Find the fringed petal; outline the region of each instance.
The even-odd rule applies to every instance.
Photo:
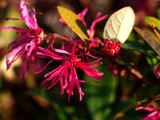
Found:
[[[29,60],[29,59],[31,56],[33,51],[36,46],[35,44],[32,44],[32,47],[31,45],[25,57],[25,59],[21,68],[21,75],[23,79],[26,72],[27,64]]]
[[[18,47],[14,49],[8,54],[6,58],[7,70],[8,70],[13,63],[25,52],[24,48],[25,44],[23,45]]]
[[[56,54],[52,51],[49,50],[41,47],[38,48],[43,52],[38,52],[36,53],[40,56],[47,56],[56,60],[62,60],[64,58]]]
[[[30,29],[35,30],[39,29],[39,27],[37,23],[37,21],[35,15],[35,10],[34,9],[28,10],[27,5],[30,3],[26,2],[24,1],[26,0],[20,0],[20,13],[21,17],[24,22]]]

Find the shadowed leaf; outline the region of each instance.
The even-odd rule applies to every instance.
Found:
[[[135,31],[144,38],[149,45],[154,49],[159,56],[160,56],[160,42],[154,37],[147,32],[139,28],[135,27],[134,26]]]

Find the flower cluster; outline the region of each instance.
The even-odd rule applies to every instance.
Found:
[[[94,37],[95,31],[95,25],[99,22],[103,20],[107,17],[107,15],[100,17],[101,13],[98,13],[89,30],[87,31],[89,36],[89,39],[91,43],[92,44],[88,45],[83,41],[81,39],[75,40],[68,39],[65,37],[59,35],[60,39],[63,39],[59,48],[53,47],[56,43],[55,40],[58,35],[52,34],[49,40],[45,41],[44,38],[45,37],[50,35],[45,34],[42,28],[40,28],[37,22],[35,10],[34,8],[30,9],[28,9],[28,7],[29,3],[28,3],[24,0],[20,0],[20,15],[21,19],[25,24],[28,28],[29,29],[25,29],[16,27],[4,27],[0,28],[0,30],[13,30],[17,31],[18,35],[18,37],[11,43],[10,43],[9,47],[11,50],[6,59],[7,69],[9,69],[12,64],[21,57],[24,57],[23,62],[21,70],[21,74],[24,79],[28,63],[33,62],[31,63],[35,63],[37,62],[37,58],[40,59],[51,59],[38,73],[40,73],[44,71],[44,69],[54,62],[54,63],[58,62],[57,66],[53,66],[53,70],[45,74],[44,79],[44,81],[42,81],[42,85],[49,83],[48,89],[50,89],[59,83],[60,85],[61,95],[65,92],[68,94],[68,101],[70,101],[70,97],[74,92],[74,88],[76,87],[79,94],[79,100],[81,101],[84,94],[81,87],[81,83],[85,83],[85,80],[83,80],[79,79],[77,72],[78,69],[82,71],[92,79],[101,80],[104,72],[100,72],[95,68],[101,64],[102,64],[101,59],[100,57],[96,57],[91,54],[89,45],[93,47],[92,42],[98,39]],[[78,14],[78,15],[81,19],[84,25],[86,26],[86,22],[85,22],[84,18],[88,10],[86,7],[83,12]],[[48,45],[45,49],[43,46],[43,42],[49,43],[48,44]]]
[[[135,109],[137,110],[144,110],[149,112],[149,114],[144,118],[142,119],[145,120],[159,120],[160,118],[160,108],[154,108],[149,106],[143,107],[144,106],[140,106]]]
[[[18,36],[14,41],[10,43],[9,48],[11,48],[11,52],[8,54],[6,59],[7,69],[9,69],[12,64],[19,58],[23,55],[25,55],[24,61],[22,67],[21,74],[23,78],[26,71],[27,64],[29,61],[36,62],[37,53],[36,55],[36,53],[40,44],[42,43],[44,36],[43,31],[39,26],[36,19],[35,15],[35,11],[33,8],[29,10],[28,9],[27,7],[28,3],[23,0],[20,0],[20,13],[21,19],[26,25],[29,29],[26,29],[14,27],[6,27],[0,28],[0,30],[13,30],[17,31],[18,35]]]
[[[52,60],[49,62],[48,62],[47,66],[55,60],[59,60],[63,63],[58,66],[58,67],[54,69],[50,72],[46,74],[45,75],[45,80],[41,83],[44,84],[48,82],[51,82],[50,86],[47,88],[49,89],[59,82],[61,90],[61,94],[63,94],[65,89],[68,94],[68,101],[70,101],[70,96],[73,95],[73,91],[75,85],[77,89],[79,94],[79,100],[81,101],[84,94],[81,88],[81,87],[80,83],[84,83],[85,81],[79,79],[76,71],[77,69],[81,69],[86,74],[90,77],[94,79],[101,80],[101,76],[104,74],[93,68],[101,64],[100,60],[101,60],[100,58],[98,59],[94,62],[87,62],[84,60],[82,60],[86,57],[94,57],[88,53],[80,53],[76,45],[76,43],[74,43],[70,52],[60,49],[55,49],[54,52],[43,48],[40,48],[40,52],[38,52],[38,55],[42,57],[50,57]]]
[[[88,8],[86,8],[81,12],[76,15],[79,16],[80,19],[85,27],[86,27],[87,31],[86,31],[89,38],[89,48],[98,48],[99,46],[100,43],[101,45],[101,40],[97,37],[95,37],[95,28],[97,24],[98,23],[106,19],[108,15],[105,15],[101,16],[101,12],[98,12],[95,18],[96,19],[92,21],[94,22],[92,22],[90,28],[89,26],[89,30],[87,24],[85,20],[85,17],[88,11]],[[60,18],[60,22],[64,24],[65,24],[65,23],[62,18],[61,20]]]
[[[89,43],[90,41],[89,46],[89,48],[98,48],[100,43],[98,42],[102,41],[97,37],[95,37],[95,30],[96,24],[102,21],[107,18],[107,15],[101,16],[101,12],[98,12],[95,18],[95,19],[91,24],[90,28],[88,30],[87,28],[87,33],[89,37]],[[87,26],[87,25],[84,18],[88,10],[87,8],[85,9],[80,13],[78,14],[83,23],[86,28]]]

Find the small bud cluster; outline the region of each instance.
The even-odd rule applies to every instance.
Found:
[[[153,73],[154,73],[156,78],[159,79],[160,79],[160,64],[159,64],[153,68]]]
[[[106,39],[104,42],[104,44],[102,48],[102,51],[106,53],[104,54],[109,54],[107,55],[113,56],[119,53],[120,49],[120,42],[118,41],[111,41],[110,39]]]

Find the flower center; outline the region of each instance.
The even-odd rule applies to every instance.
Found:
[[[80,58],[76,58],[78,57],[74,55],[75,56],[71,56],[71,64],[74,66],[76,66],[77,62],[81,61],[81,59]]]
[[[42,29],[41,28],[38,32],[38,30],[33,32],[35,32],[34,39],[35,37],[34,42],[37,44],[41,44],[44,38],[44,33]]]

